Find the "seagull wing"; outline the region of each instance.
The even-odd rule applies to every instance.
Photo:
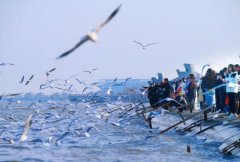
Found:
[[[20,82],[22,84],[24,80],[24,76],[23,76]]]
[[[24,130],[21,136],[19,141],[20,143],[25,141],[27,139],[27,135],[29,131],[30,127],[32,124],[32,115],[31,113],[25,123]]]
[[[146,45],[145,46],[145,47],[159,43],[157,42],[152,42],[154,43],[150,43]]]
[[[82,95],[86,90],[87,88],[88,90],[88,87],[85,87],[82,91]]]
[[[115,83],[117,81],[117,77],[116,77],[113,82]]]
[[[77,77],[76,80],[81,84],[82,84],[82,80],[81,82]]]
[[[129,77],[125,79],[125,83],[126,82],[132,78],[133,77]]]
[[[16,96],[21,94],[23,93],[16,93],[14,94],[9,94],[5,96]]]
[[[50,70],[49,69],[48,73],[52,72],[56,70],[56,68],[54,68]]]
[[[80,83],[78,84],[82,84],[86,86],[86,85],[85,81],[87,80],[84,80],[80,81],[77,77],[76,80]]]
[[[9,65],[14,66],[14,64],[10,63],[1,63],[0,66],[4,66]]]
[[[141,43],[133,40],[133,42],[134,42],[142,46],[143,47],[145,46]]]
[[[79,75],[80,75],[80,73],[76,73],[78,74],[75,74],[69,77],[67,80],[69,80]]]
[[[55,59],[59,59],[64,57],[68,55],[76,49],[81,45],[90,39],[89,38],[87,35],[85,36],[81,39],[79,43],[77,43],[74,47],[62,54],[58,57]]]
[[[102,27],[103,28],[116,14],[117,14],[121,7],[121,3],[110,15],[108,18],[95,29],[96,33],[98,33]]]
[[[33,79],[34,75],[34,73],[29,79],[29,81]]]
[[[27,85],[28,85],[30,81],[29,80],[24,84]]]
[[[28,85],[30,81],[31,81],[34,76],[34,73],[25,84],[26,85]]]
[[[56,70],[56,68],[55,68],[52,69],[46,72],[47,78],[51,73],[52,72]]]
[[[82,71],[85,72],[89,72],[87,73],[91,74],[91,71]]]

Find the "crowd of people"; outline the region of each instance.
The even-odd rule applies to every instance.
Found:
[[[212,68],[208,68],[205,75],[197,80],[193,74],[189,74],[186,78],[182,78],[175,82],[169,82],[168,78],[164,78],[164,81],[160,83],[151,83],[147,89],[148,91],[147,96],[152,107],[155,108],[159,107],[159,101],[160,101],[166,98],[172,98],[178,101],[179,103],[187,105],[186,107],[192,112],[196,107],[197,103],[199,103],[201,109],[212,106],[212,112],[225,113],[229,113],[229,118],[233,119],[237,118],[240,113],[240,68],[239,64],[234,65],[230,64],[218,72],[214,71]]]

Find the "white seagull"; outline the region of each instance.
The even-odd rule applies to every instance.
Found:
[[[93,42],[97,42],[98,41],[98,37],[97,35],[100,30],[101,29],[117,14],[121,6],[121,3],[111,14],[108,18],[95,29],[94,29],[82,38],[74,47],[62,54],[58,57],[56,58],[58,59],[62,58],[68,55],[75,50],[81,45],[89,40]]]
[[[20,143],[24,142],[27,138],[28,137],[27,133],[28,134],[30,127],[32,123],[32,115],[31,113],[25,123],[24,130],[19,140]]]

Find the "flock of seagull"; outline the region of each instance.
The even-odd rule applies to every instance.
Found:
[[[99,122],[110,127],[113,126],[117,128],[124,129],[134,120],[139,118],[133,115],[135,109],[139,109],[141,105],[138,102],[126,104],[125,102],[119,102],[108,100],[110,96],[105,96],[106,98],[102,100],[95,100],[96,94],[90,95],[79,95],[77,101],[72,102],[68,97],[60,101],[52,101],[50,100],[46,102],[36,101],[26,101],[22,103],[14,100],[10,100],[5,108],[2,107],[2,111],[7,113],[0,117],[1,128],[0,137],[0,143],[9,144],[14,144],[18,141],[23,144],[26,140],[30,144],[36,144],[49,145],[54,144],[61,145],[62,140],[67,143],[64,139],[70,137],[74,139],[76,143],[83,140],[86,140],[94,135],[109,144],[111,144],[114,139],[110,139],[110,136],[103,133],[105,128],[100,128]],[[29,114],[23,127],[15,124],[23,119],[18,115],[18,111],[25,112],[24,119],[28,113]],[[8,105],[15,103],[16,104],[10,106]],[[1,105],[2,106],[4,101]]]
[[[56,58],[59,59],[65,57],[70,54],[83,44],[89,40],[93,42],[97,42],[98,38],[98,36],[97,35],[102,28],[113,19],[119,11],[122,5],[120,4],[110,15],[108,18],[97,27],[85,35],[74,47],[69,50],[65,52]],[[60,80],[60,79],[49,80],[47,79],[47,82],[43,84],[40,85],[40,89],[54,88],[62,90],[65,92],[66,91],[70,91],[73,86],[71,85],[66,89],[65,89],[61,87],[53,86],[53,83]],[[20,79],[20,84],[28,85],[34,77],[34,74],[33,74],[28,78],[30,79],[25,80],[25,76],[22,76],[21,81]],[[141,43],[136,41],[132,41],[143,47],[141,48],[144,49],[148,46],[152,45],[157,44],[157,42],[151,43],[144,45]],[[47,78],[57,69],[55,68],[52,69],[46,72],[46,74]],[[20,94],[22,93],[19,93],[15,94],[4,94],[0,95],[0,99],[5,96],[15,96]],[[16,66],[12,63],[1,63],[0,66]],[[76,74],[65,80],[65,87],[69,82],[69,81],[71,78],[76,76],[80,74]],[[96,67],[95,69],[83,71],[84,72],[91,74],[94,71],[98,69]],[[79,84],[84,84],[84,82],[79,80],[80,79],[76,78]],[[126,81],[118,84],[120,86],[124,85],[125,84],[128,79],[126,79]],[[109,87],[107,94],[111,94],[111,91],[112,87]],[[87,89],[89,88],[87,87],[85,87],[83,92]],[[114,80],[114,84],[115,82],[117,80]]]
[[[52,89],[58,89],[63,93],[67,93],[68,97],[59,102],[49,101],[46,102],[34,101],[22,106],[20,100],[14,100],[13,98],[22,94],[23,93],[5,94],[0,95],[0,101],[4,98],[8,99],[4,110],[6,111],[11,110],[10,104],[14,108],[19,105],[18,109],[27,111],[24,117],[26,118],[26,114],[29,114],[23,127],[15,124],[15,123],[23,119],[17,116],[17,111],[13,115],[6,114],[0,117],[0,123],[4,125],[0,127],[2,130],[0,133],[0,144],[3,143],[13,144],[19,141],[19,143],[23,143],[28,140],[28,144],[39,144],[48,145],[55,144],[60,145],[63,140],[69,137],[73,138],[74,142],[77,143],[81,140],[84,140],[92,137],[94,131],[101,140],[106,140],[108,144],[112,143],[114,139],[109,139],[112,138],[103,132],[105,125],[116,127],[120,129],[125,129],[132,121],[140,119],[136,112],[139,110],[146,109],[143,103],[144,97],[144,93],[130,88],[129,91],[135,91],[135,96],[125,94],[119,97],[117,101],[123,101],[124,96],[132,102],[127,104],[124,102],[112,102],[111,98],[113,86],[124,86],[133,78],[129,77],[122,81],[118,81],[117,76],[104,92],[100,91],[100,90],[94,93],[87,93],[87,91],[96,88],[100,88],[102,83],[98,82],[87,84],[85,80],[81,80],[77,77],[82,73],[87,73],[91,75],[99,69],[95,68],[82,71],[81,73],[75,74],[65,79],[51,79],[52,74],[58,69],[56,68],[52,68],[46,72],[46,82],[39,85],[39,90]],[[114,18],[121,8],[120,4],[110,15],[108,18],[97,27],[88,33],[72,48],[71,48],[56,58],[59,59],[66,57],[87,41],[97,42],[98,38],[97,35],[102,28]],[[34,73],[30,77],[22,76],[19,83],[27,86],[34,80]],[[144,44],[134,40],[133,42],[145,49],[149,46],[157,44],[159,42]],[[84,87],[81,92],[78,91],[78,87],[72,82],[74,81]],[[0,66],[15,66],[13,63],[1,63]],[[79,94],[77,100],[71,100],[72,94]],[[146,131],[144,140],[148,139],[148,131]],[[99,122],[103,123],[103,127],[99,128]],[[206,67],[210,65],[207,64],[202,70]],[[1,102],[1,107],[4,105]],[[136,100],[133,99],[134,96]]]
[[[58,89],[63,93],[67,93],[68,97],[61,102],[48,101],[47,103],[42,103],[39,101],[35,101],[31,102],[27,105],[23,106],[26,112],[30,113],[23,127],[21,126],[11,130],[7,129],[8,127],[12,127],[12,123],[15,123],[21,120],[13,115],[3,115],[2,120],[6,122],[0,134],[1,143],[7,142],[5,143],[13,144],[16,142],[23,143],[28,140],[28,144],[39,144],[48,145],[55,144],[60,145],[62,141],[70,136],[72,137],[76,137],[76,140],[84,140],[92,137],[91,135],[94,130],[102,140],[106,140],[108,144],[111,144],[114,139],[109,139],[111,138],[102,132],[104,131],[97,127],[99,120],[109,125],[122,129],[124,129],[135,120],[141,119],[136,112],[144,108],[143,99],[144,101],[144,92],[134,90],[129,88],[129,92],[135,92],[134,96],[125,94],[118,97],[118,101],[122,101],[125,96],[131,104],[127,104],[123,102],[117,103],[112,102],[111,98],[113,86],[125,86],[128,81],[132,79],[130,76],[123,81],[118,81],[117,76],[104,92],[98,91],[92,94],[87,93],[87,90],[101,87],[102,82],[95,82],[87,84],[85,80],[79,80],[78,76],[82,73],[87,73],[91,76],[99,68],[94,68],[89,70],[85,70],[80,73],[72,75],[66,79],[51,79],[51,77],[58,68],[52,68],[46,72],[46,82],[39,85],[39,90],[52,89]],[[21,93],[17,93],[13,94],[4,94],[0,95],[0,101],[3,97],[10,98],[6,104],[4,109],[8,110],[15,105],[22,106],[20,100],[14,100],[13,97],[23,94]],[[116,15],[121,6],[119,6],[110,16],[110,17],[95,30],[94,29],[95,34]],[[27,80],[24,75],[21,79],[19,83],[26,86],[35,78],[33,73]],[[68,55],[85,42],[81,42],[72,49],[59,56],[60,59]],[[151,43],[144,45],[140,42],[134,41],[144,49],[148,46],[156,44],[158,42]],[[72,101],[69,99],[72,94],[82,94],[77,97],[77,101]],[[81,92],[78,91],[78,87],[72,83],[74,81],[84,87]],[[0,66],[15,66],[13,63],[1,63]],[[148,140],[148,132],[146,132],[146,136],[142,140]],[[45,133],[45,137],[39,137],[39,134]],[[85,122],[79,119],[80,116],[85,118]],[[87,34],[88,40],[93,40]],[[31,131],[30,139],[28,136],[30,129]],[[50,132],[54,128],[54,134]],[[133,97],[138,99],[134,101]],[[13,130],[19,130],[17,133]],[[84,106],[79,106],[84,103]]]
[[[27,101],[22,102],[14,97],[24,94],[20,93],[4,94],[0,95],[0,102],[2,99],[0,106],[6,111],[12,112],[10,116],[1,112],[0,121],[3,125],[0,129],[3,129],[0,133],[0,143],[6,143],[13,144],[17,142],[22,143],[26,141],[31,144],[40,143],[49,145],[50,144],[60,144],[62,140],[69,136],[76,136],[85,139],[90,138],[93,130],[100,135],[101,138],[108,141],[107,143],[111,143],[108,137],[102,133],[98,127],[94,124],[88,126],[87,122],[79,127],[78,122],[83,122],[78,120],[79,116],[78,112],[85,113],[86,121],[93,116],[98,120],[102,120],[107,122],[111,115],[118,115],[132,110],[137,107],[137,103],[127,105],[123,102],[120,104],[116,104],[111,101],[112,90],[113,86],[124,86],[133,78],[129,77],[124,80],[118,80],[118,77],[114,78],[112,82],[106,90],[99,90],[93,93],[86,92],[90,89],[91,90],[95,88],[101,88],[102,82],[95,82],[88,84],[85,80],[81,80],[77,77],[83,73],[91,75],[99,69],[95,68],[89,70],[85,70],[79,73],[72,75],[66,79],[52,79],[52,77],[57,68],[53,68],[45,72],[46,82],[39,85],[39,90],[52,89],[57,89],[61,91],[61,93],[66,93],[68,96],[59,102],[49,101],[46,102],[36,101],[31,102]],[[60,132],[56,131],[55,135],[49,133],[48,139],[38,137],[38,135],[46,131],[45,127],[46,123],[56,123],[56,128],[61,129],[62,123],[64,120],[68,125]],[[20,110],[24,109],[29,115],[24,125],[11,130],[7,128],[13,127],[14,123],[21,121],[15,111],[12,111],[13,109]],[[109,124],[112,126],[124,128],[131,119],[119,119],[113,122],[113,118]],[[34,80],[34,73],[30,77],[23,76],[18,83],[27,86]],[[15,66],[13,63],[1,63],[1,66]],[[77,94],[77,101],[71,101],[71,97]],[[126,93],[118,98],[120,102],[121,98],[128,97]],[[78,89],[78,84],[84,87],[81,92]],[[139,91],[135,91],[140,95],[139,100],[141,100],[142,95]],[[86,104],[80,110],[79,105],[82,104]],[[31,132],[31,138],[28,138],[30,130]],[[114,105],[114,107],[109,107],[109,105]],[[40,125],[39,121],[43,121]]]

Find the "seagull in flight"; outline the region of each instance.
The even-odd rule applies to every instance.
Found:
[[[24,76],[23,76],[20,82],[20,84],[22,84],[24,80]]]
[[[98,40],[98,35],[97,35],[100,30],[117,14],[121,7],[121,3],[110,15],[108,18],[95,29],[94,29],[91,31],[80,40],[81,41],[77,43],[74,47],[67,51],[62,54],[58,57],[56,58],[58,59],[62,58],[70,54],[71,53],[84,43],[88,41],[89,40],[93,42],[97,42]]]
[[[25,84],[26,85],[28,85],[31,80],[33,79],[34,75],[33,73],[32,75],[29,79]]]
[[[129,77],[125,79],[125,83],[126,82],[131,79],[133,78],[131,77]]]
[[[31,113],[25,123],[23,132],[19,140],[20,143],[24,142],[28,137],[28,135],[27,135],[30,129],[30,127],[32,124],[32,115]]]
[[[117,77],[116,77],[113,82],[114,84],[117,80]]]
[[[86,72],[90,74],[98,69],[96,68],[94,68],[94,69],[82,71],[82,72]]]
[[[91,74],[91,71],[86,70],[81,72],[86,72],[90,74]]]
[[[54,71],[57,69],[55,68],[52,69],[46,72],[47,77]]]
[[[132,79],[132,77],[129,77],[125,79],[126,80],[117,84],[114,85],[118,86],[122,86],[128,82],[128,80]]]
[[[141,43],[133,40],[133,42],[134,42],[140,45],[141,47],[142,45],[142,49],[144,49],[148,46],[153,45],[158,43],[159,42],[155,42],[144,45]]]
[[[4,97],[8,96],[13,97],[11,96],[16,96],[21,94],[23,93],[15,93],[11,94],[8,94],[4,95],[6,94],[0,95],[0,100]]]
[[[92,71],[98,70],[98,68],[93,68]]]
[[[10,63],[0,63],[0,66],[5,66],[9,65],[14,66],[14,64]]]
[[[86,86],[82,91],[82,94],[84,94],[84,92],[88,89],[92,89]]]

